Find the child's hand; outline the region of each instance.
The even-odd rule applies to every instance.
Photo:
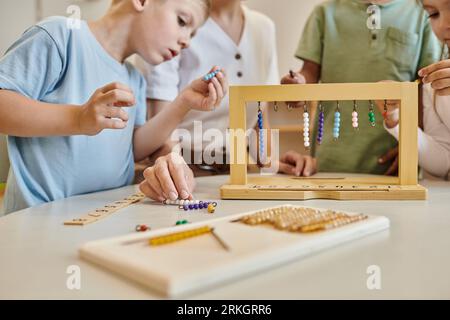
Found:
[[[399,113],[400,101],[398,100],[376,100],[375,103],[381,114],[382,114],[387,128],[392,128],[396,126],[398,124],[399,120]],[[386,80],[382,81],[379,82],[394,82],[396,81],[389,80]]]
[[[282,84],[306,84],[306,80],[304,76],[301,74],[297,72],[290,70],[288,74],[283,77],[280,82]],[[299,102],[289,101],[285,103],[287,103],[289,107],[294,108],[299,108],[303,106],[303,104]]]
[[[290,72],[281,79],[280,83],[283,84],[306,84],[306,80],[304,76],[301,74],[297,72],[290,70]]]
[[[424,78],[422,80],[424,84],[431,83],[431,86],[435,91],[438,96],[450,95],[450,60],[443,60],[422,69],[418,72],[419,76]]]
[[[381,164],[391,163],[390,167],[387,170],[384,174],[385,175],[397,175],[398,173],[398,167],[399,159],[398,155],[399,151],[398,146],[392,149],[391,149],[385,154],[378,159],[378,163]]]
[[[216,75],[209,80],[205,81],[203,78],[195,80],[185,89],[180,93],[179,97],[183,106],[189,109],[194,109],[202,111],[209,111],[219,106],[222,100],[227,93],[228,87],[228,81],[224,71],[220,70]],[[219,67],[215,67],[209,72],[213,72],[220,69]]]
[[[294,151],[289,151],[280,158],[279,163],[279,172],[297,176],[311,176],[317,172],[317,163],[316,159],[306,155],[302,155]]]
[[[135,98],[131,89],[124,85],[119,83],[111,83],[95,91],[94,93],[86,104],[82,105],[79,115],[79,126],[81,134],[92,135],[96,135],[104,129],[122,129],[126,127],[128,119],[128,114],[120,107],[129,107],[135,105]]]
[[[192,193],[195,187],[195,180],[192,170],[187,165],[182,156],[177,153],[171,153],[157,159],[154,166],[147,168],[144,172],[145,181],[140,184],[140,190],[148,197],[154,200],[162,202],[167,199],[173,200],[180,199],[192,199]]]

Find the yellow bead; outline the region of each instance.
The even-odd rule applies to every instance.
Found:
[[[215,211],[215,206],[213,204],[209,204],[207,208],[209,214],[210,213],[214,213]]]

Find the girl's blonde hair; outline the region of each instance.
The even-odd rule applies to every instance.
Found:
[[[208,17],[210,13],[211,7],[211,1],[213,0],[188,0],[197,2],[203,7],[205,15],[205,17]],[[112,5],[115,5],[125,0],[112,0]],[[165,0],[158,0],[161,1],[167,1]]]

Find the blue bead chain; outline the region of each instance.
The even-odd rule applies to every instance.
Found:
[[[324,123],[324,116],[323,107],[320,101],[319,104],[319,109],[318,126],[318,130],[317,141],[319,145],[321,144],[323,139]]]
[[[263,116],[261,108],[261,102],[258,102],[258,125],[259,133],[258,131],[259,137],[259,161],[260,163],[264,162],[262,160],[264,157],[264,145],[263,126]]]
[[[334,140],[337,140],[339,138],[340,130],[340,115],[339,102],[338,100],[336,110],[334,116],[334,121],[333,136]]]
[[[205,81],[208,81],[215,77],[220,71],[220,69],[218,69],[214,71],[209,73],[203,77],[204,82]]]

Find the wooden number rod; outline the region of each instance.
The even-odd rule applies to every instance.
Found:
[[[146,197],[141,193],[137,193],[126,198],[122,200],[116,201],[101,208],[99,208],[80,217],[70,220],[64,222],[64,225],[82,226],[88,224],[95,222],[107,217],[112,214],[119,210],[138,202]]]

